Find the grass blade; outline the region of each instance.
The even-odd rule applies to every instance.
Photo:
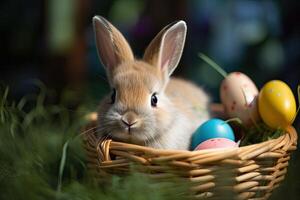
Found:
[[[71,140],[67,140],[63,146],[62,155],[60,163],[59,171],[58,182],[57,191],[59,192],[61,191],[62,181],[63,173],[65,165],[67,154],[67,148],[70,141]]]
[[[225,78],[227,77],[227,72],[221,68],[218,64],[211,59],[209,57],[202,53],[199,53],[198,56],[203,60],[210,66],[212,67],[220,74]]]

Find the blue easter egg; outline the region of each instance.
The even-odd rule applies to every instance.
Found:
[[[226,138],[230,140],[235,141],[235,138],[234,133],[231,127],[224,121],[220,119],[214,118],[203,123],[195,132],[192,137],[192,141],[191,145],[192,149],[194,149],[201,143],[207,140],[214,138]]]

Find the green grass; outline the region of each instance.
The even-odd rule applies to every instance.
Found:
[[[88,111],[84,106],[80,106],[75,110],[71,110],[67,108],[68,101],[62,100],[59,104],[51,105],[44,103],[48,95],[47,90],[43,85],[39,83],[41,90],[39,95],[35,97],[29,96],[24,98],[18,102],[9,102],[7,99],[9,92],[8,88],[1,89],[0,96],[0,199],[19,200],[24,199],[28,200],[53,199],[65,200],[70,199],[80,199],[85,200],[98,199],[182,199],[172,191],[165,190],[164,184],[150,184],[150,180],[140,174],[134,172],[130,175],[126,177],[113,177],[111,184],[97,184],[89,173],[85,165],[85,153],[83,149],[80,134],[81,127],[85,124],[84,116]]]

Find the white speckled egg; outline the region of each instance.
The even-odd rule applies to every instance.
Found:
[[[220,92],[221,101],[225,108],[225,110],[230,118],[236,117],[240,118],[244,125],[248,126],[259,119],[257,100],[258,92],[259,92],[256,86],[249,77],[244,74],[240,72],[233,72],[228,75],[222,82]]]

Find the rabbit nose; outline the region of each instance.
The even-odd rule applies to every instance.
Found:
[[[128,112],[124,114],[121,119],[124,124],[129,127],[130,127],[135,124],[137,123],[137,117],[135,113],[131,112]]]

